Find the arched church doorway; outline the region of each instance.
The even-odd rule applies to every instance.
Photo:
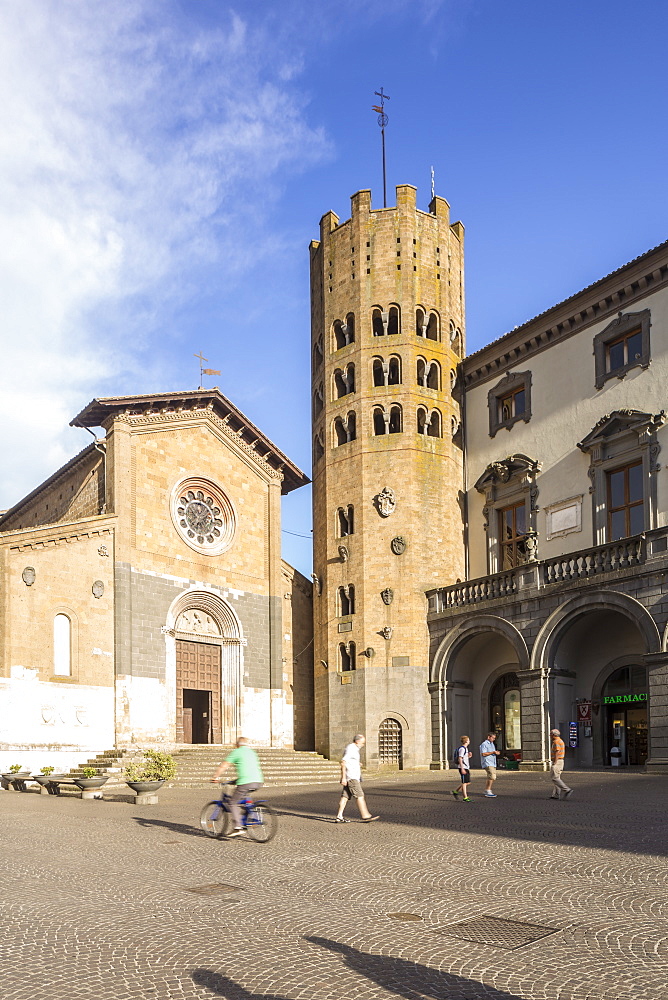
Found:
[[[222,742],[221,719],[221,650],[219,645],[196,641],[176,639],[177,742],[198,744]]]
[[[634,766],[641,766],[645,764],[648,756],[648,680],[646,667],[639,665],[621,666],[612,672],[603,685],[601,699],[603,713],[604,743],[606,750],[605,759],[609,762],[611,750],[616,746],[620,751],[619,763]]]
[[[517,755],[521,753],[521,701],[519,680],[517,674],[513,672],[503,673],[494,684],[490,692],[489,700],[490,730],[497,733],[496,747],[505,753]]]
[[[238,619],[227,603],[216,594],[200,591],[189,591],[178,598],[170,611],[174,626],[168,633],[173,636],[175,659],[175,737],[177,742],[197,744],[231,744],[240,734],[242,684],[241,679],[241,654],[242,642]]]

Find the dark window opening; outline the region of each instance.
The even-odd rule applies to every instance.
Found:
[[[338,508],[337,512],[338,524],[338,533],[339,537],[345,537],[354,534],[354,509],[353,505],[348,505],[350,506]]]
[[[525,414],[526,404],[526,394],[524,386],[507,395],[500,398],[498,402],[498,423],[504,423]]]
[[[372,332],[374,337],[384,336],[386,332],[387,314],[385,314],[379,309],[374,309],[372,313]]]
[[[355,322],[353,313],[348,313],[345,320],[346,321],[336,320],[333,325],[335,342],[335,350],[339,350],[349,344],[354,342],[355,338]]]
[[[387,329],[387,335],[398,335],[400,331],[400,322],[399,309],[395,306],[391,306],[389,310],[389,315]]]
[[[421,308],[416,309],[416,336],[425,336],[426,332],[426,319],[424,310]]]
[[[342,672],[348,672],[356,669],[356,649],[354,641],[347,644],[339,643],[339,667]]]
[[[355,613],[355,587],[352,585],[338,587],[338,592],[339,616],[344,617]]]
[[[385,412],[382,408],[378,407],[373,410],[373,432],[376,437],[387,433],[386,418]]]
[[[383,386],[400,384],[401,380],[400,367],[400,358],[393,356],[387,361],[381,358],[374,359],[372,371],[373,373],[373,385],[377,387]]]
[[[399,405],[392,406],[390,411],[389,432],[390,434],[402,432],[402,411]]]
[[[355,390],[355,371],[354,364],[350,363],[345,370],[336,369],[334,373],[335,393],[335,398],[340,398],[354,392]]]

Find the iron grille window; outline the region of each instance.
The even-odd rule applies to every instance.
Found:
[[[379,728],[379,759],[381,763],[394,765],[401,768],[402,762],[402,729],[400,724],[397,720],[390,718],[386,718],[381,724]]]

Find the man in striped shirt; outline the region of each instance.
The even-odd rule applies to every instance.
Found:
[[[565,746],[564,742],[560,737],[560,730],[554,728],[551,732],[551,778],[553,785],[553,790],[550,798],[559,800],[561,796],[559,792],[563,792],[563,798],[569,798],[572,793],[573,789],[566,785],[561,777],[564,766],[565,758]]]

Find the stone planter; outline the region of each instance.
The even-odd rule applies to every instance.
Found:
[[[77,777],[73,779],[75,784],[82,790],[96,789],[102,787],[110,777],[107,775],[90,778],[81,778]]]
[[[158,804],[157,790],[164,784],[166,779],[152,781],[126,781],[127,785],[135,792],[135,804],[139,805],[146,804]]]
[[[12,786],[14,790],[23,792],[27,791],[25,782],[31,778],[30,771],[25,771],[23,772],[10,772],[2,773],[2,778],[7,784]]]
[[[32,775],[31,780],[35,781],[40,787],[40,794],[56,794],[57,786],[53,781],[53,775],[48,775],[38,774],[36,775]]]
[[[66,773],[54,773],[50,775],[33,775],[31,780],[34,780],[41,785],[40,794],[60,795],[60,782],[70,782],[71,780]]]
[[[81,790],[81,795],[82,799],[103,799],[102,787],[110,777],[106,775],[90,778],[75,778],[74,782]]]

